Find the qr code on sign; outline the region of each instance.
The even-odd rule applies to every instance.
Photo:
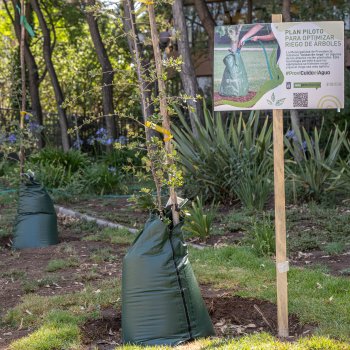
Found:
[[[293,106],[296,107],[308,107],[308,93],[294,93],[293,96]]]

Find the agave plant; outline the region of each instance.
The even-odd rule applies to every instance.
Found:
[[[304,128],[295,130],[295,139],[294,144],[285,136],[285,143],[290,153],[294,158],[288,162],[293,166],[288,165],[287,169],[289,176],[301,184],[304,189],[304,195],[310,199],[319,200],[324,193],[332,191],[338,188],[341,184],[340,179],[342,171],[339,165],[341,164],[340,153],[346,140],[346,127],[343,132],[337,126],[329,134],[323,146],[320,141],[322,138],[323,124],[319,130],[315,127],[313,133],[313,139]]]

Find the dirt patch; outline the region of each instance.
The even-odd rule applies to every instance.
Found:
[[[295,266],[311,268],[314,267],[326,267],[331,275],[346,276],[350,276],[350,251],[341,254],[335,255],[329,255],[322,251],[317,251],[305,252],[299,252],[293,255],[291,259],[291,263]]]
[[[232,337],[261,332],[268,332],[277,336],[277,309],[276,305],[269,302],[255,299],[238,297],[240,296],[216,295],[218,296],[205,297],[205,301],[207,305],[210,316],[214,325],[217,336],[222,337],[228,336]],[[301,325],[296,315],[289,315],[289,330],[291,340],[296,337],[306,335],[311,333],[315,327],[314,325]]]
[[[207,286],[202,286],[202,293],[215,329],[216,336],[221,337],[237,337],[260,332],[267,332],[277,336],[277,309],[276,305],[269,302],[250,298],[244,298],[237,296],[231,296],[227,293],[214,290]],[[89,349],[95,348],[102,350],[109,349],[122,344],[121,333],[121,312],[110,308],[102,311],[102,315],[99,319],[89,320],[82,326],[83,344],[89,345]],[[289,326],[290,336],[289,340],[292,341],[297,337],[311,335],[316,325],[302,325],[296,315],[289,315]]]
[[[120,224],[130,227],[136,228],[141,227],[146,221],[148,217],[147,213],[137,209],[133,209],[133,204],[129,202],[127,198],[97,198],[93,199],[89,199],[82,201],[78,201],[74,203],[64,206],[77,211],[81,213],[87,214],[93,216],[97,218],[104,219]]]
[[[85,345],[89,345],[89,349],[90,348],[98,347],[98,349],[107,349],[114,348],[121,344],[121,315],[120,311],[117,312],[113,309],[109,308],[101,311],[101,318],[93,320],[88,320],[81,328],[83,343]]]
[[[240,102],[240,103],[249,101],[253,99],[255,97],[256,93],[255,91],[249,91],[247,95],[238,97],[232,96],[222,96],[218,94],[220,93],[215,92],[214,95],[214,105],[218,105],[225,104],[224,100],[225,101]]]
[[[10,234],[9,236],[1,237],[0,238],[0,247],[2,247],[10,249],[12,245],[12,237]]]
[[[8,344],[16,340],[26,336],[30,334],[33,330],[31,329],[19,329],[15,330],[10,328],[0,328],[0,350],[4,350],[8,349]]]
[[[7,270],[2,273],[0,279],[0,316],[4,315],[8,309],[16,305],[22,296],[27,293],[34,292],[39,295],[56,295],[74,292],[83,289],[87,283],[96,285],[107,278],[121,277],[121,262],[126,250],[126,246],[112,244],[105,242],[98,242],[90,241],[86,242],[72,241],[68,243],[64,242],[57,245],[44,248],[29,249],[13,252],[9,250],[0,250],[1,266],[8,266]],[[47,268],[49,260],[57,260],[76,259],[75,266],[66,267],[56,271],[48,272]],[[114,258],[112,262],[108,261],[101,261],[97,262],[91,259],[91,255],[103,249],[109,249]]]

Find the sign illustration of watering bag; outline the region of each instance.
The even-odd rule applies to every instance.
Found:
[[[214,111],[273,109],[311,109],[344,108],[344,22],[303,22],[242,25],[216,27],[215,32],[214,67]]]

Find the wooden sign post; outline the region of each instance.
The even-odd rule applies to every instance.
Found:
[[[276,271],[277,293],[277,307],[278,335],[281,337],[289,337],[288,322],[288,295],[287,272],[289,268],[289,264],[286,257],[286,225],[285,202],[284,164],[284,144],[283,140],[284,136],[283,125],[283,110],[279,109],[279,110],[273,109],[273,130],[274,164],[274,187],[275,209],[275,223],[276,245]],[[272,14],[272,23],[282,22],[282,14]]]
[[[282,14],[273,14],[271,23],[219,26],[215,29],[218,34],[214,43],[214,59],[215,65],[221,65],[220,69],[214,69],[214,112],[245,110],[273,110],[274,184],[275,210],[276,264],[276,274],[278,334],[281,337],[288,337],[288,293],[287,274],[289,267],[286,251],[286,223],[285,200],[283,108],[292,110],[299,109],[335,109],[344,108],[344,25],[343,21],[321,22],[298,22],[282,23]],[[239,69],[242,73],[242,78],[236,76],[232,79],[230,69],[231,62],[246,49],[244,57],[249,58],[246,62],[249,70],[246,70],[243,60]],[[322,52],[327,63],[327,71],[323,71],[324,64],[319,64],[312,59],[308,60],[304,59],[306,51],[311,52]],[[311,34],[321,32],[331,39],[326,43]],[[249,95],[249,85],[254,83],[257,87],[255,94]],[[311,72],[308,68],[311,62],[316,70]],[[244,85],[243,91],[238,91],[239,84]],[[270,77],[271,85],[264,84]],[[263,45],[266,40],[270,42],[268,46]],[[240,99],[241,95],[245,96],[244,102]],[[269,77],[265,74],[268,69]],[[270,51],[268,56],[266,48]],[[227,47],[222,47],[223,42]],[[246,74],[253,67],[252,71]],[[312,35],[302,35],[308,33]]]

